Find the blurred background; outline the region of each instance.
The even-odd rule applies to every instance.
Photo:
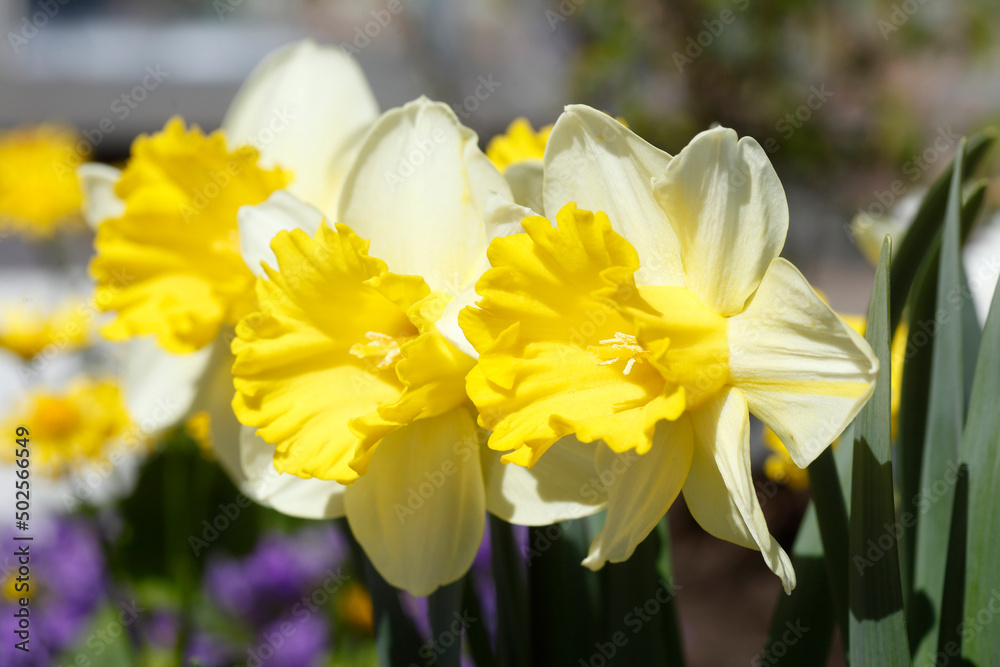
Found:
[[[207,130],[216,129],[241,81],[267,52],[305,36],[348,48],[362,65],[383,110],[423,94],[450,104],[485,143],[520,115],[537,127],[552,123],[567,103],[586,103],[623,118],[638,135],[674,154],[695,134],[715,122],[756,138],[768,152],[786,189],[792,221],[785,253],[842,313],[864,313],[874,272],[847,227],[858,212],[881,213],[923,190],[946,166],[959,136],[996,122],[1000,114],[1000,5],[990,0],[947,2],[931,0],[504,0],[0,0],[0,129],[53,121],[76,128],[86,140],[89,160],[123,161],[136,134],[158,130],[175,113]],[[169,613],[142,612],[142,632],[129,625],[133,640],[170,644],[178,631],[218,648],[220,664],[249,659],[236,637],[249,641],[278,618],[255,606],[261,591],[241,589],[237,572],[276,573],[292,552],[306,555],[289,590],[312,590],[327,568],[349,558],[350,545],[340,532],[248,508],[244,527],[207,546],[194,579],[217,608],[201,628],[179,628]],[[745,664],[759,651],[780,586],[757,554],[704,535],[679,503],[671,512],[676,577],[683,590],[677,598],[691,665]],[[138,551],[121,551],[128,567],[162,572],[142,531],[143,513],[157,506],[156,493],[140,483],[141,497],[116,513],[92,512],[84,523],[62,526],[61,548],[93,549],[94,586],[111,586],[94,532],[118,530]],[[280,664],[327,664],[333,646],[346,646],[370,664],[370,602],[362,588],[346,587],[335,602],[336,638],[324,627],[309,635],[316,651]],[[16,234],[6,234],[0,243],[0,300],[45,310],[53,288],[30,278],[45,252]],[[757,442],[754,459],[764,510],[773,533],[789,548],[809,497],[802,484],[775,483],[763,473],[767,450]],[[61,242],[58,251],[70,283],[84,296],[91,235],[81,228]],[[64,634],[77,639],[98,614],[117,611],[82,603],[81,620]],[[209,473],[212,492],[225,504],[235,493],[221,473]],[[15,376],[0,391],[4,412],[25,390]],[[153,585],[140,596],[146,608],[166,593]],[[51,379],[73,374],[56,360],[47,369]],[[114,364],[114,351],[98,348],[92,353]],[[1000,192],[991,185],[988,198],[994,209]],[[484,80],[490,93],[475,97]],[[3,368],[17,374],[15,360]]]

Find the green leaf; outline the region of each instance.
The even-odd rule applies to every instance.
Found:
[[[606,601],[603,610],[604,623],[603,632],[594,638],[589,650],[583,657],[585,663],[591,662],[590,656],[600,656],[606,659],[609,665],[684,665],[684,659],[677,619],[675,597],[677,590],[671,574],[668,521],[664,518],[650,535],[638,545],[627,562],[607,564],[602,571]]]
[[[837,620],[834,585],[829,574],[832,569],[832,559],[825,555],[815,499],[808,506],[794,544],[791,556],[793,567],[797,575],[797,586],[789,596],[780,596],[761,657],[762,664],[797,665],[825,664],[831,645]],[[839,482],[847,516],[850,516],[851,480],[854,423],[851,423],[839,437],[841,445],[831,451]],[[783,639],[787,631],[800,627],[810,628],[808,634],[792,645]],[[827,483],[830,474],[820,467],[820,484]],[[848,646],[849,634],[845,627],[841,634],[843,646]],[[846,556],[842,555],[844,566],[839,568],[846,579],[848,563]],[[839,537],[849,546],[849,536],[842,532]],[[844,591],[849,590],[846,581],[841,584]],[[810,468],[810,476],[816,473]],[[826,539],[834,539],[832,534]]]
[[[851,564],[849,580],[850,608],[850,662],[855,665],[909,665],[909,656],[896,540],[892,474],[891,429],[891,392],[890,369],[889,274],[890,243],[887,238],[882,247],[868,319],[866,338],[878,357],[881,367],[874,393],[855,422],[850,529]]]
[[[834,632],[835,618],[833,598],[814,504],[810,504],[807,510],[792,549],[791,558],[797,578],[797,585],[790,595],[780,595],[762,652],[758,655],[760,664],[797,666],[802,665],[823,665],[827,663]],[[809,628],[809,632],[792,644],[782,638],[788,630],[797,627]]]
[[[961,292],[960,226],[962,170],[958,167],[953,172],[942,240],[933,323],[933,343],[930,393],[928,401],[927,425],[922,456],[914,557],[914,589],[909,608],[910,643],[915,647],[914,658],[918,664],[933,663],[937,649],[944,590],[947,555],[964,415],[963,342],[963,307],[971,307]],[[957,148],[956,163],[960,165],[965,146],[964,139]]]
[[[994,294],[979,353],[962,444],[961,460],[968,471],[968,528],[966,553],[964,615],[962,655],[969,664],[983,666],[1000,664],[1000,614],[993,611],[1000,608],[1000,567],[996,564],[1000,550],[1000,531],[997,520],[1000,515],[1000,413],[997,407],[997,398],[1000,394],[1000,288]],[[984,609],[989,611],[989,623],[982,623]]]
[[[488,518],[491,543],[491,560],[497,600],[497,630],[496,649],[498,665],[506,667],[529,664],[529,615],[526,583],[522,556],[517,547],[510,524],[490,514]]]
[[[366,587],[372,599],[376,650],[379,665],[400,665],[423,664],[423,660],[418,656],[423,642],[412,621],[402,608],[399,597],[399,591],[384,580],[353,537],[346,520],[342,519],[337,521],[350,539],[352,553],[356,562],[360,563]]]
[[[915,541],[912,528],[916,525],[921,503],[920,482],[931,376],[933,323],[935,318],[937,281],[940,264],[941,232],[936,235],[914,282],[907,310],[908,328],[906,350],[900,394],[897,452],[900,471],[900,523],[903,529],[901,560],[904,588],[904,599],[909,603],[912,594]],[[963,244],[971,232],[984,203],[986,182],[979,182],[971,190],[962,207],[961,231]],[[969,307],[965,312],[967,321],[973,310]],[[964,353],[967,368],[970,354]],[[963,330],[967,335],[970,327],[963,325]]]
[[[675,601],[672,597],[670,602],[666,604],[660,616],[660,628],[666,647],[666,659],[665,664],[681,667],[685,664],[684,651],[679,614]],[[658,581],[666,583],[670,590],[679,591],[680,587],[676,584],[673,576],[671,543],[668,517],[664,517],[657,526],[655,533],[659,538],[660,543],[659,556],[657,563]]]
[[[459,667],[461,660],[462,636],[455,633],[455,621],[463,619],[465,615],[461,607],[464,585],[464,578],[439,588],[428,596],[428,613],[436,659],[434,664],[443,667]],[[483,622],[482,616],[476,616],[478,624]],[[445,640],[450,637],[450,642]]]
[[[848,590],[849,542],[848,513],[832,447],[828,447],[808,468],[812,500],[815,507],[825,560],[839,627],[841,628],[845,650],[849,647],[848,622]]]
[[[136,664],[129,628],[124,627],[119,616],[123,610],[107,601],[100,605],[92,617],[90,627],[86,635],[80,638],[79,643],[66,652],[61,659],[52,663],[58,665],[99,664],[103,667],[129,667]],[[5,637],[5,641],[15,641]]]
[[[947,206],[955,163],[953,162],[930,187],[914,219],[896,250],[891,270],[890,319],[891,330],[894,331],[899,321],[914,279],[927,252],[930,243],[941,226]],[[971,174],[996,140],[996,133],[992,128],[978,133],[969,140],[962,159],[960,171],[964,174]]]
[[[603,618],[599,609],[602,599],[600,580],[602,573],[594,573],[581,565],[602,515],[583,519],[566,521],[556,525],[530,528],[527,558],[531,628],[531,662],[526,664],[542,665],[554,667],[578,667],[578,660],[595,652],[595,643],[603,633]]]
[[[478,620],[471,624],[466,631],[466,638],[473,661],[477,667],[495,667],[496,663],[491,646],[489,634],[487,630],[483,609],[475,586],[473,573],[469,572],[463,579],[464,583],[463,594],[463,606],[468,612],[471,617]]]

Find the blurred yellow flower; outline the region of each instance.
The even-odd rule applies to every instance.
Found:
[[[49,238],[62,229],[83,228],[80,210],[82,198],[72,159],[78,139],[75,129],[54,125],[43,125],[15,129],[0,135],[0,231],[10,231],[32,239]]]
[[[257,165],[258,151],[248,146],[230,151],[220,131],[206,136],[197,128],[186,130],[183,121],[175,117],[159,133],[140,137],[133,143],[131,158],[116,186],[116,194],[124,203],[124,215],[105,220],[98,228],[91,271],[97,282],[96,301],[101,309],[117,311],[117,318],[101,330],[110,340],[121,341],[137,335],[154,334],[162,347],[176,353],[193,352],[215,339],[221,324],[234,324],[254,306],[253,276],[241,259],[237,217],[239,206],[258,204],[289,182],[290,174],[279,169],[266,170]]]
[[[765,426],[762,435],[763,442],[771,452],[764,463],[764,473],[771,480],[797,491],[806,489],[809,485],[808,471],[796,465],[779,438],[772,430]],[[891,347],[891,437],[895,439],[897,432],[903,368],[906,351],[908,328],[903,322],[897,329]],[[842,319],[861,335],[865,335],[866,325],[866,317],[859,315],[841,315]],[[835,448],[839,441],[835,440],[832,444]]]
[[[373,603],[370,595],[364,587],[358,584],[350,584],[338,599],[337,606],[339,614],[346,624],[360,633],[369,635],[373,633]]]
[[[107,461],[111,450],[129,430],[131,423],[126,413],[119,385],[111,380],[78,379],[64,392],[37,391],[28,395],[21,407],[5,419],[4,432],[13,433],[17,426],[24,426],[28,428],[33,473],[53,477],[60,477],[85,465]],[[13,462],[15,449],[6,448],[6,461]]]
[[[528,120],[522,117],[514,120],[508,127],[505,133],[492,138],[486,149],[486,155],[501,172],[514,164],[532,160],[541,160],[544,154],[545,146],[552,129],[552,124],[535,131]]]
[[[211,427],[211,416],[209,412],[205,410],[201,410],[188,418],[184,424],[184,429],[188,436],[193,440],[200,450],[203,457],[208,460],[212,460],[216,458],[213,448],[213,443]]]
[[[764,474],[772,481],[786,485],[794,491],[800,491],[809,487],[808,471],[797,466],[791,458],[785,446],[774,432],[765,425],[762,437],[765,445],[771,452],[765,460],[764,465]]]
[[[48,314],[43,314],[35,310],[30,310],[19,304],[6,304],[0,307],[0,347],[6,348],[26,361],[30,360],[49,346],[53,346],[61,352],[71,351],[87,346],[91,339],[91,322],[94,314],[83,299],[62,305]]]
[[[30,597],[30,591],[19,591],[15,588],[19,582],[17,581],[18,573],[17,568],[12,567],[10,573],[6,575],[0,585],[0,599],[4,599],[15,602],[23,597]]]

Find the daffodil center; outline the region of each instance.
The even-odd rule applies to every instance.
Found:
[[[398,361],[402,354],[402,345],[416,337],[415,335],[391,336],[385,333],[369,331],[365,335],[365,342],[355,343],[349,350],[350,354],[360,359],[368,361],[380,370],[392,367]]]
[[[597,344],[588,346],[587,351],[595,360],[598,365],[611,365],[621,362],[625,362],[622,371],[623,375],[629,375],[633,367],[637,362],[641,362],[647,353],[645,349],[639,344],[635,335],[620,332],[616,332],[611,338],[599,340]]]
[[[637,319],[637,342],[646,352],[645,357],[668,382],[684,388],[687,409],[693,411],[725,386],[730,380],[729,364],[728,327],[726,318],[709,309],[690,291],[682,287],[644,286],[639,288],[640,295],[660,313],[658,317],[643,316]]]
[[[34,415],[31,423],[35,434],[42,437],[53,438],[65,438],[74,432],[80,425],[82,416],[78,408],[73,401],[63,397],[43,396],[36,401],[34,408]]]

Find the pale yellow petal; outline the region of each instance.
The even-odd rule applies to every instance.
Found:
[[[761,552],[769,568],[781,578],[786,594],[795,587],[795,574],[787,554],[770,534],[754,486],[750,466],[749,435],[749,415],[746,401],[738,389],[729,389],[690,414],[694,428],[694,452],[688,477],[683,486],[684,497],[691,514],[706,531],[717,537]]]
[[[100,163],[88,162],[77,168],[77,177],[81,187],[83,203],[81,208],[84,219],[91,228],[96,230],[104,220],[121,216],[125,209],[125,203],[115,195],[115,186],[122,173],[119,169]]]
[[[294,177],[288,188],[294,195],[334,216],[346,173],[342,165],[342,158],[349,154],[358,134],[366,130],[378,115],[378,106],[364,74],[353,57],[339,47],[303,40],[271,52],[249,75],[232,102],[223,122],[223,130],[233,146],[250,144],[259,150],[265,165],[286,168]]]
[[[798,466],[804,468],[841,434],[872,394],[879,365],[870,347],[861,336],[841,319],[811,288],[794,266],[782,259],[777,259],[770,266],[759,288],[743,313],[729,319],[730,372],[732,384],[741,390],[752,412],[777,434]]]
[[[337,222],[346,224],[363,237],[371,239],[371,253],[383,259],[397,273],[418,275],[424,278],[434,291],[455,294],[468,283],[471,270],[487,246],[484,217],[487,196],[492,190],[510,198],[510,191],[502,176],[479,149],[476,133],[461,124],[448,105],[420,98],[380,116],[366,137],[345,185]]]
[[[238,211],[238,224],[241,255],[246,266],[257,277],[264,276],[263,264],[276,267],[277,260],[270,246],[272,240],[278,232],[300,229],[310,236],[314,236],[323,220],[323,214],[317,209],[298,199],[287,190],[278,190],[262,203],[252,206],[243,206]]]
[[[693,434],[691,421],[686,415],[673,422],[662,421],[658,424],[650,450],[642,455],[632,452],[618,454],[605,447],[599,447],[596,466],[602,481],[608,479],[608,509],[603,528],[592,541],[588,555],[582,564],[593,570],[598,570],[608,562],[622,562],[627,560],[663,517],[681,491],[691,465],[693,449]]]
[[[243,426],[240,437],[240,450],[242,467],[247,477],[244,492],[256,502],[272,508],[285,515],[309,519],[323,519],[344,517],[344,493],[347,487],[335,481],[328,481],[315,478],[304,479],[287,473],[282,474],[275,469],[273,459],[274,447],[255,434],[253,428]]]
[[[552,445],[532,468],[501,462],[502,453],[485,448],[481,451],[487,508],[491,514],[517,525],[544,526],[567,520],[583,518],[604,509],[607,501],[607,480],[602,478],[595,469],[595,459],[598,448],[608,449],[602,442],[584,443],[572,436],[565,436]],[[637,456],[633,451],[620,455],[624,460],[634,460]]]
[[[685,286],[695,292],[705,305],[726,317],[738,313],[760,282],[771,260],[777,257],[784,243],[788,225],[788,210],[782,186],[764,151],[756,141],[748,137],[738,140],[735,131],[719,127],[700,133],[673,159],[656,185],[656,197],[676,233],[683,259]]]
[[[439,587],[457,580],[467,572],[481,543],[485,524],[485,497],[479,454],[480,444],[473,419],[464,407],[442,415],[417,421],[389,434],[374,452],[368,473],[360,477],[345,492],[345,508],[351,530],[380,574],[392,585],[417,596],[428,595]]]
[[[636,274],[638,284],[683,285],[684,277],[680,251],[676,235],[653,193],[652,180],[663,175],[671,159],[670,155],[650,145],[614,118],[584,105],[569,105],[558,119],[549,138],[544,159],[543,191],[545,215],[552,220],[566,203],[575,202],[581,209],[606,212],[614,229],[633,245],[639,254],[640,266]]]
[[[511,165],[504,172],[504,177],[509,185],[514,202],[538,212],[544,211],[543,184],[543,162],[539,159]]]

